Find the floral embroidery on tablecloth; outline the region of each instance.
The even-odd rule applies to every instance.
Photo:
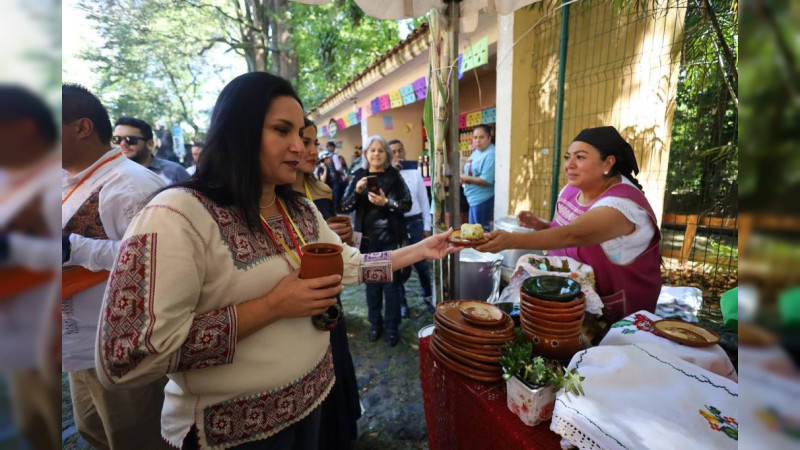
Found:
[[[620,328],[633,326],[636,328],[627,328],[621,331],[622,334],[633,334],[639,331],[654,333],[653,321],[643,314],[637,313],[631,321],[628,317],[613,324],[610,328]]]
[[[717,431],[721,432],[733,439],[738,441],[738,423],[735,418],[728,416],[723,416],[720,410],[713,406],[705,405],[706,410],[698,410],[699,414],[706,419],[711,429]]]
[[[391,259],[391,251],[379,252],[363,254],[361,263],[360,280],[365,283],[391,282],[393,278]]]

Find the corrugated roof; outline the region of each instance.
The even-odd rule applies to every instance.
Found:
[[[410,45],[416,40],[428,32],[429,26],[427,22],[424,22],[415,29],[403,40],[399,42],[385,53],[376,59],[363,70],[331,94],[325,98],[317,105],[308,112],[312,114],[319,109],[320,106],[325,104],[357,82],[360,79],[364,77],[372,70],[379,66],[385,61],[405,48]]]

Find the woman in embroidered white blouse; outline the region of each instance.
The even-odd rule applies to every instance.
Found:
[[[215,106],[204,152],[194,177],[155,196],[133,220],[123,240],[106,292],[97,349],[98,378],[109,388],[132,386],[167,374],[170,379],[162,412],[162,437],[176,448],[224,448],[246,444],[242,448],[316,448],[320,405],[334,384],[328,333],[315,328],[308,317],[325,312],[345,284],[389,281],[393,271],[425,258],[440,258],[458,250],[445,244],[450,232],[436,235],[411,246],[391,252],[361,255],[357,250],[343,244],[344,275],[303,280],[298,277],[300,249],[304,243],[323,242],[342,244],[338,236],[328,228],[314,204],[291,190],[304,149],[301,137],[304,121],[301,103],[288,81],[263,72],[240,75],[223,89]]]

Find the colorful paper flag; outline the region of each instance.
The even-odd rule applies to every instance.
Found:
[[[336,120],[337,124],[339,130],[343,130],[347,127],[343,119],[341,118]]]
[[[357,123],[360,123],[362,120],[362,109],[360,106],[355,113]]]
[[[481,123],[484,124],[491,124],[496,122],[496,107],[492,107],[490,108],[484,109],[482,112],[482,118]]]
[[[472,60],[473,68],[478,67],[488,63],[488,37],[484,37],[472,46],[471,52],[473,61]]]
[[[390,115],[386,114],[382,116],[383,118],[383,124],[384,130],[393,130],[393,117]]]
[[[427,94],[427,85],[425,77],[421,77],[412,83],[416,97],[418,101],[426,99]]]
[[[371,111],[372,115],[378,114],[381,110],[381,104],[380,99],[379,97],[375,97],[370,103]]]
[[[400,91],[403,99],[403,104],[406,105],[416,102],[416,97],[413,85],[408,83],[408,85],[401,87]]]
[[[401,92],[398,90],[393,92],[392,92],[388,95],[390,95],[390,99],[391,107],[393,108],[397,108],[403,106],[403,101]]]
[[[481,111],[471,113],[467,114],[467,127],[470,127],[475,126],[481,124]]]
[[[466,128],[467,126],[467,119],[466,114],[460,114],[459,117],[459,128]]]
[[[356,113],[354,112],[348,114],[348,118],[350,119],[350,125],[355,125],[359,123],[358,119],[357,121]]]
[[[389,94],[384,94],[379,97],[380,101],[380,111],[384,111],[392,108],[391,107],[391,106]]]

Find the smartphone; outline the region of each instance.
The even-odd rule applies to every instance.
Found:
[[[380,187],[377,176],[368,176],[367,179],[367,187],[369,191],[379,195],[380,192]]]

